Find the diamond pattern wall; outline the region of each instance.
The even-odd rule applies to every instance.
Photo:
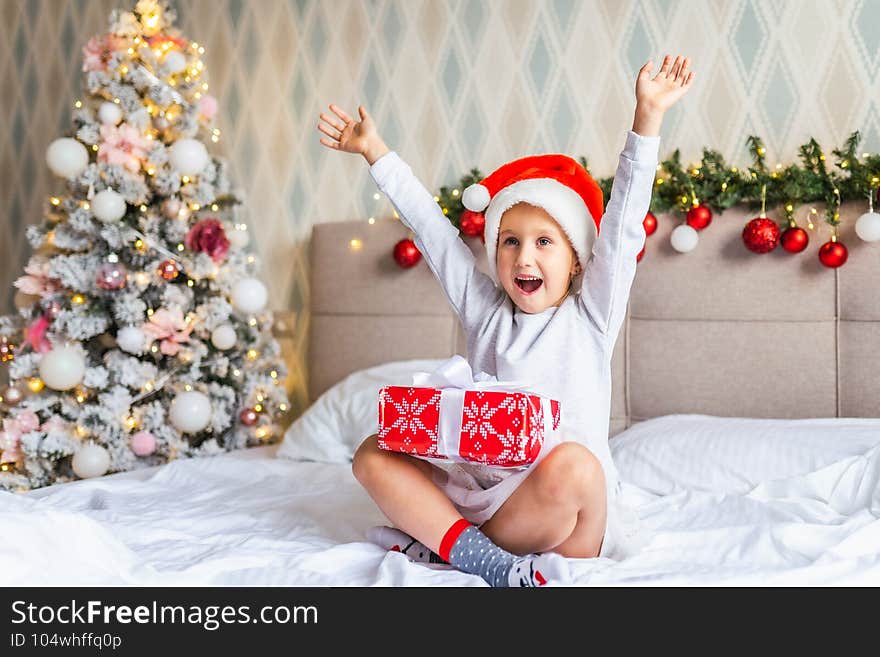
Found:
[[[307,240],[312,224],[390,214],[390,205],[373,197],[375,191],[363,161],[323,150],[314,127],[319,113],[332,100],[355,112],[357,102],[368,103],[389,141],[432,189],[454,182],[474,165],[486,172],[509,159],[542,150],[587,156],[596,175],[611,175],[633,115],[635,70],[648,58],[679,51],[692,57],[698,75],[695,89],[666,117],[660,155],[679,147],[685,160],[698,159],[704,146],[715,147],[737,164],[748,164],[745,138],[753,132],[765,137],[770,162],[795,160],[798,146],[813,135],[825,148],[839,145],[852,130],[862,130],[865,150],[880,151],[880,0],[708,0],[700,3],[676,0],[178,0],[181,29],[205,47],[210,84],[221,103],[219,152],[231,160],[235,182],[246,192],[255,245],[273,293],[272,308],[281,312],[295,411],[306,407],[304,353],[308,320]],[[80,92],[81,49],[89,37],[104,30],[109,12],[129,0],[0,0],[6,26],[0,33],[0,91],[6,120],[0,138],[0,311],[12,311],[12,286],[30,254],[23,228],[39,219],[47,196],[61,188],[43,163],[47,143],[69,130],[71,109]]]

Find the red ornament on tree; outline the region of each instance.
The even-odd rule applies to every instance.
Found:
[[[842,266],[846,261],[848,257],[848,252],[846,248],[842,243],[833,239],[822,245],[819,250],[819,258],[823,265],[829,268],[836,268]]]
[[[707,206],[701,204],[693,207],[687,213],[686,223],[696,230],[698,231],[704,229],[711,223],[712,217],[711,209]]]
[[[256,410],[252,408],[244,408],[240,413],[239,418],[242,425],[249,426],[253,426],[257,422],[258,418],[258,414]]]
[[[800,253],[806,248],[809,242],[809,236],[805,230],[796,226],[791,226],[782,233],[781,238],[782,247],[789,253]]]
[[[742,234],[742,238],[747,248],[755,253],[762,254],[774,250],[778,244],[780,237],[780,230],[778,224],[773,220],[763,217],[759,217],[753,219],[746,224]]]
[[[656,231],[658,224],[657,219],[655,215],[649,211],[646,215],[643,221],[643,225],[645,229],[646,236],[650,236]]]
[[[460,220],[460,228],[466,235],[474,237],[482,235],[485,227],[485,218],[483,213],[465,209],[462,213]]]
[[[179,271],[176,261],[172,260],[166,260],[161,262],[157,270],[157,271],[162,278],[167,281],[171,281],[177,278]]]
[[[402,239],[394,246],[393,256],[398,265],[403,268],[408,268],[417,264],[421,258],[421,254],[413,241],[409,239]]]

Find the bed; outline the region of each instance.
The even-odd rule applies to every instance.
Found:
[[[820,267],[813,251],[793,259],[776,253],[751,257],[737,240],[746,216],[734,209],[715,219],[692,254],[674,254],[667,242],[675,221],[662,218],[635,280],[627,319],[615,349],[610,441],[627,500],[637,511],[650,537],[639,553],[625,560],[571,559],[575,584],[609,586],[745,585],[880,585],[880,394],[878,378],[880,307],[873,292],[880,277],[875,246],[859,242],[850,229],[860,209],[844,206],[842,240],[851,247],[849,263],[834,272]],[[0,509],[9,531],[0,546],[6,585],[111,585],[486,586],[481,579],[442,565],[412,564],[400,553],[384,551],[363,538],[368,526],[388,522],[351,475],[349,459],[355,446],[375,422],[375,391],[384,383],[404,380],[464,348],[461,334],[439,287],[425,265],[401,271],[388,255],[407,230],[396,220],[316,224],[310,244],[309,391],[313,404],[289,429],[282,443],[0,496]]]

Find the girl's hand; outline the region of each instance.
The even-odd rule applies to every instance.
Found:
[[[329,108],[337,117],[331,117],[321,112],[320,118],[324,123],[319,122],[317,128],[330,138],[320,138],[321,143],[331,149],[363,155],[371,165],[388,150],[378,133],[372,118],[361,104],[357,107],[361,121],[355,121],[344,111],[334,104],[330,104]]]
[[[689,58],[676,56],[675,61],[670,65],[670,56],[666,55],[657,75],[653,79],[649,78],[653,68],[652,59],[648,61],[640,70],[637,77],[636,86],[637,105],[651,112],[664,112],[679,100],[690,88],[695,72],[688,72]]]

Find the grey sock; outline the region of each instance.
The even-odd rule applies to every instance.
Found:
[[[524,587],[541,586],[552,580],[557,582],[567,578],[564,560],[556,555],[548,555],[520,557],[505,550],[495,544],[475,526],[468,526],[459,536],[450,550],[449,563],[459,569],[470,574],[478,574],[493,587],[503,587],[518,586]],[[562,561],[562,565],[555,562]]]

